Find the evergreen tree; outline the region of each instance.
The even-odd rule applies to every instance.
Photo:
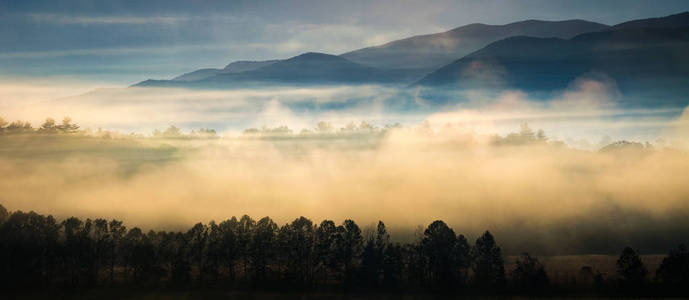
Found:
[[[622,252],[616,263],[617,269],[617,274],[621,289],[630,289],[635,290],[646,284],[648,271],[635,250],[630,247],[625,247]]]
[[[446,225],[443,221],[438,220],[431,223],[424,232],[424,237],[422,241],[422,249],[428,263],[430,282],[434,283],[442,288],[450,288],[454,283],[454,278],[456,267],[456,237],[454,231]]]
[[[689,252],[684,244],[680,244],[676,249],[671,250],[667,257],[664,258],[657,271],[656,276],[660,282],[672,288],[677,288],[687,290],[689,290]]]
[[[483,235],[478,238],[472,250],[472,259],[473,257],[472,267],[476,284],[480,287],[486,289],[490,288],[494,290],[504,287],[506,281],[505,277],[504,262],[502,257],[501,250],[496,244],[493,236],[487,230]]]
[[[516,266],[512,273],[512,279],[515,287],[519,290],[533,293],[536,292],[542,292],[549,286],[549,280],[544,267],[536,258],[531,256],[527,253],[523,253],[522,257],[516,261]]]

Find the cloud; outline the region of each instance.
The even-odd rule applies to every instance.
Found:
[[[615,80],[604,74],[593,73],[581,76],[573,81],[560,97],[550,102],[550,106],[556,109],[567,110],[589,110],[593,111],[602,109],[613,108],[617,100],[622,96],[617,86]]]
[[[98,89],[81,95],[52,100],[51,93],[58,87],[44,87],[29,85],[18,85],[13,87],[14,95],[22,93],[33,93],[34,100],[31,104],[20,100],[7,104],[2,114],[2,118],[27,120],[37,124],[41,122],[47,117],[60,118],[67,115],[79,121],[82,126],[94,128],[98,127],[147,133],[156,128],[174,124],[186,128],[209,126],[222,131],[229,129],[237,131],[252,127],[287,125],[298,131],[307,124],[314,124],[320,118],[334,119],[338,116],[337,124],[363,119],[370,120],[380,118],[377,96],[391,97],[394,93],[392,89],[378,86],[335,86],[308,88],[293,87],[257,89],[219,90],[196,90],[157,88]],[[63,86],[65,92],[71,89],[67,86]],[[397,116],[389,116],[393,121]],[[75,88],[73,92],[82,91]]]
[[[172,25],[188,21],[190,17],[184,16],[103,16],[80,16],[70,15],[48,14],[32,14],[26,14],[32,21],[61,24],[95,25],[168,25]]]
[[[93,56],[91,55],[108,56],[137,55],[145,54],[152,55],[166,55],[183,52],[192,52],[212,50],[230,50],[238,46],[218,45],[207,44],[201,45],[193,45],[195,44],[181,45],[174,45],[150,47],[127,47],[105,48],[92,48],[78,49],[56,50],[24,51],[0,53],[0,59],[42,58],[46,58],[66,56]],[[268,47],[268,45],[248,45],[248,47],[254,47],[261,48]]]
[[[99,87],[107,87],[110,83],[99,81],[88,81],[80,80],[64,76],[52,76],[54,77],[34,78],[29,79],[13,77],[0,77],[0,107],[7,109],[3,112],[7,113],[10,108],[24,106],[38,102],[43,102],[69,96],[73,96],[84,93]]]

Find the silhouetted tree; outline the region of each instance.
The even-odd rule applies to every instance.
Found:
[[[394,290],[400,287],[403,279],[404,266],[404,262],[402,246],[399,244],[392,244],[385,247],[383,259],[383,286],[390,290]]]
[[[162,261],[158,251],[159,247],[159,242],[158,235],[155,231],[151,230],[143,236],[142,242],[137,249],[139,253],[137,259],[141,260],[141,263],[136,264],[141,268],[139,283],[142,284],[156,286],[160,283],[161,279],[166,275],[164,266],[166,262]]]
[[[590,288],[594,287],[594,275],[593,268],[590,266],[583,266],[579,271],[576,278],[576,283],[586,289],[590,289]]]
[[[0,225],[6,221],[9,217],[9,213],[4,206],[0,205]]]
[[[222,256],[225,254],[223,248],[223,232],[219,225],[212,221],[208,224],[208,236],[203,255],[205,258],[203,262],[203,273],[200,274],[202,281],[208,284],[214,284],[218,282],[220,277],[220,268],[223,263]]]
[[[189,236],[180,232],[174,234],[173,242],[171,246],[174,256],[171,265],[171,270],[170,279],[172,287],[184,287],[190,283],[191,279],[191,275],[190,250],[190,243]]]
[[[677,248],[670,251],[667,257],[664,258],[656,273],[656,276],[659,281],[666,286],[673,289],[682,289],[685,291],[689,290],[689,252],[684,244],[680,244]]]
[[[108,224],[107,220],[103,219],[97,219],[92,223],[94,223],[93,236],[94,245],[95,249],[94,258],[96,272],[98,277],[95,279],[99,280],[100,272],[99,272],[106,261],[107,253],[109,249],[109,245],[111,242],[110,233],[108,229]]]
[[[353,286],[355,271],[358,266],[363,246],[362,241],[361,231],[354,221],[348,219],[344,221],[343,225],[337,227],[337,232],[335,240],[335,257],[339,264],[339,266],[345,287],[349,288]]]
[[[281,234],[284,245],[281,250],[281,254],[286,258],[287,274],[287,281],[294,282],[300,286],[310,283],[312,274],[313,264],[312,260],[314,248],[314,229],[312,221],[304,217],[299,217],[290,224],[286,224],[281,231]]]
[[[455,249],[455,260],[457,268],[457,281],[462,285],[467,284],[468,274],[468,269],[470,268],[472,259],[471,256],[471,247],[468,242],[464,235],[460,234],[457,238]]]
[[[472,250],[472,255],[473,259],[472,266],[476,283],[480,288],[489,288],[498,289],[504,286],[506,280],[505,279],[504,262],[501,253],[501,249],[496,244],[493,236],[487,230],[483,235],[478,238]]]
[[[317,227],[307,218],[301,217],[279,228],[268,216],[256,222],[247,216],[206,225],[199,223],[182,232],[149,231],[146,235],[137,227],[127,231],[120,221],[99,219],[83,221],[74,217],[58,222],[52,217],[18,211],[10,213],[0,205],[0,286],[4,290],[50,288],[65,286],[82,289],[107,281],[154,287],[161,283],[177,288],[187,288],[194,278],[206,287],[215,286],[225,274],[233,283],[225,288],[248,287],[235,279],[234,272],[239,262],[245,258],[248,272],[242,273],[258,289],[272,289],[278,279],[292,288],[324,288],[331,284],[341,284],[348,289],[374,289],[382,287],[391,291],[423,291],[427,288],[452,288],[463,285],[470,265],[477,287],[488,293],[499,291],[505,284],[504,265],[500,250],[490,232],[485,232],[471,249],[464,236],[456,235],[443,221],[434,221],[424,230],[419,229],[416,242],[392,245],[383,222],[367,234],[365,244],[360,229],[353,220],[346,220],[340,227],[326,219]],[[617,280],[606,281],[602,274],[589,267],[582,268],[577,279],[571,281],[573,285],[550,285],[543,265],[535,258],[525,253],[516,263],[510,277],[510,284],[517,292],[566,291],[572,286],[580,291],[593,292],[592,285],[601,293],[615,291],[638,294],[647,283],[647,271],[636,251],[626,247],[617,262]],[[656,273],[660,290],[686,296],[689,275],[689,252],[683,244],[665,258]],[[338,274],[337,280],[326,280],[330,273]]]
[[[363,248],[361,261],[360,272],[360,281],[363,287],[369,289],[377,287],[379,278],[378,277],[378,257],[376,252],[375,241],[371,235],[367,240]]]
[[[252,232],[256,224],[256,223],[249,215],[245,215],[240,218],[238,229],[237,231],[238,245],[240,251],[240,255],[243,262],[243,275],[248,279],[248,268],[250,260],[250,247],[252,236]]]
[[[0,256],[2,262],[0,265],[0,286],[4,286],[5,289],[11,289],[35,287],[37,283],[42,283],[42,272],[46,266],[42,258],[46,250],[46,246],[42,230],[43,224],[47,222],[45,218],[33,212],[25,213],[20,211],[16,211],[7,218],[0,228]]]
[[[375,236],[371,235],[367,240],[363,249],[360,272],[361,283],[367,288],[375,288],[379,286],[379,282],[383,271],[384,252],[389,243],[389,236],[383,222],[379,221],[375,232]]]
[[[40,223],[40,231],[43,238],[44,254],[43,253],[44,261],[44,272],[47,285],[50,285],[54,280],[59,271],[60,265],[59,258],[61,249],[62,250],[59,239],[60,239],[60,224],[50,215],[46,217],[40,216],[37,215]]]
[[[116,264],[120,262],[118,258],[120,257],[122,245],[121,244],[123,238],[126,232],[126,228],[123,224],[123,222],[114,219],[109,222],[110,243],[109,244],[108,259],[110,267],[110,280],[111,284],[114,280],[115,274],[115,268]]]
[[[542,292],[548,288],[549,280],[544,267],[538,260],[537,258],[531,256],[527,253],[523,253],[522,257],[516,261],[516,267],[511,273],[514,286],[518,290],[532,293],[537,292]]]
[[[274,242],[277,229],[277,224],[274,223],[272,219],[268,217],[264,217],[257,222],[253,231],[250,247],[251,267],[255,283],[259,283],[266,279],[269,263],[275,255]]]
[[[229,220],[224,221],[219,224],[219,228],[221,235],[220,249],[222,250],[222,254],[221,258],[227,269],[230,280],[235,280],[235,265],[240,256],[241,250],[238,244],[239,240],[238,239],[239,222],[234,216]]]
[[[74,217],[66,219],[62,224],[64,229],[65,243],[65,247],[67,258],[67,267],[71,274],[71,284],[76,287],[82,283],[90,285],[94,283],[94,279],[96,275],[94,253],[93,249],[94,247],[93,242],[90,238],[90,234],[93,226],[92,220],[88,219],[84,222]]]
[[[289,223],[284,225],[277,230],[276,239],[276,255],[275,268],[282,277],[282,281],[290,285],[295,285],[295,276],[289,268],[288,266],[291,264],[290,259],[290,238],[291,232],[290,225]]]
[[[315,235],[315,250],[317,268],[321,276],[323,285],[328,283],[328,274],[337,268],[337,263],[335,249],[335,242],[338,232],[337,228],[334,222],[330,220],[323,220],[316,230]]]
[[[155,282],[159,279],[161,273],[156,263],[155,251],[151,242],[147,235],[143,234],[140,228],[134,228],[130,229],[123,239],[123,244],[125,265],[129,270],[131,278],[135,284],[140,285],[149,284]]]
[[[443,288],[449,288],[454,282],[456,255],[456,237],[454,231],[446,225],[443,221],[438,220],[431,223],[424,232],[424,237],[422,241],[422,246],[423,252],[428,262],[430,281],[431,282]]]
[[[158,261],[158,264],[160,268],[161,276],[164,279],[169,280],[172,272],[174,259],[176,254],[174,246],[175,240],[175,234],[171,232],[161,231],[155,232],[155,237],[148,237],[153,240],[156,248],[155,256]]]
[[[402,249],[403,251],[404,265],[406,265],[407,276],[406,281],[409,286],[413,288],[421,288],[426,282],[426,277],[427,265],[421,242],[419,241],[413,243],[405,244]]]
[[[629,247],[625,247],[622,252],[616,263],[617,269],[617,274],[620,286],[623,290],[637,290],[646,284],[647,278],[647,270],[636,251]]]
[[[382,254],[382,253],[385,249],[390,243],[390,236],[383,221],[379,221],[376,228],[376,248],[378,252]]]
[[[187,233],[189,244],[191,252],[190,251],[191,259],[194,261],[199,274],[198,280],[202,285],[205,273],[204,267],[205,265],[204,258],[205,260],[204,252],[206,248],[206,244],[209,236],[209,228],[205,225],[201,223],[196,223]]]
[[[594,285],[597,290],[602,291],[606,289],[607,283],[603,273],[602,273],[599,271],[598,270],[594,276]]]

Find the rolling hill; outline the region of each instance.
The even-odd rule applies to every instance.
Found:
[[[211,77],[217,75],[223,74],[238,73],[254,70],[274,63],[280,60],[269,60],[265,61],[236,61],[229,64],[222,69],[209,68],[196,70],[176,77],[171,80],[175,81],[195,81],[200,80]]]
[[[345,53],[340,56],[357,63],[374,67],[392,69],[400,68],[415,69],[435,69],[482,48],[491,43],[511,36],[553,37],[567,39],[582,33],[604,30],[607,25],[582,20],[550,21],[527,20],[503,25],[489,25],[477,23],[459,27],[445,32],[425,35],[421,35],[390,42],[380,46],[369,47]]]
[[[671,24],[678,24],[677,15],[655,19],[649,27],[642,27],[649,22],[623,23],[613,29],[582,34],[570,39],[523,37],[513,37],[501,40],[438,69],[414,85],[451,89],[470,89],[481,88],[520,89],[531,92],[536,91],[553,91],[565,89],[575,79],[592,75],[610,77],[623,94],[643,96],[656,104],[672,104],[678,101],[682,103],[688,101],[677,95],[686,95],[689,89],[689,27],[676,27]],[[681,19],[689,19],[689,14],[680,14]]]
[[[363,84],[368,83],[391,84],[409,81],[408,73],[392,70],[382,70],[357,64],[339,56],[320,53],[309,52],[287,59],[275,62],[259,68],[237,73],[222,73],[198,80],[192,81],[157,80],[148,80],[140,83],[135,86],[172,86],[195,87],[225,87],[272,84],[298,85],[305,84]]]

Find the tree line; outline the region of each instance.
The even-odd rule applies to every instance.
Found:
[[[0,118],[0,134],[11,134],[34,133],[57,134],[57,133],[70,134],[79,132],[80,126],[72,122],[72,118],[66,117],[58,124],[53,118],[47,118],[43,124],[38,128],[34,128],[30,122],[18,120],[9,123],[2,118]]]
[[[196,139],[223,139],[223,135],[210,128],[201,128],[184,133],[179,127],[171,125],[164,129],[154,129],[149,136],[138,133],[131,133],[127,134],[99,128],[95,131],[82,128],[69,117],[65,117],[60,123],[51,118],[47,118],[39,127],[35,128],[29,121],[17,120],[9,123],[0,116],[0,135],[32,134],[51,135],[74,135],[96,137],[109,139],[126,138],[143,138],[183,140]],[[363,120],[359,124],[351,122],[339,128],[329,122],[321,121],[312,128],[296,132],[287,126],[250,128],[244,130],[239,138],[250,139],[298,139],[359,138],[365,137],[380,138],[386,135],[390,130],[404,128],[398,123],[377,127]],[[535,131],[529,127],[528,123],[522,123],[518,132],[512,132],[503,136],[495,134],[490,136],[491,146],[548,145],[558,147],[566,147],[565,142],[558,140],[550,140],[542,129]],[[615,141],[609,139],[600,142],[600,152],[631,151],[649,153],[655,150],[652,144],[626,141]],[[434,131],[427,120],[412,129],[417,133],[428,136],[434,135]],[[451,129],[451,124],[447,124],[440,131]]]
[[[316,224],[303,216],[279,227],[269,216],[256,220],[246,215],[219,222],[199,223],[184,231],[143,231],[138,227],[128,228],[119,220],[69,218],[60,222],[53,217],[19,211],[9,212],[0,205],[0,287],[7,290],[44,289],[85,289],[103,286],[163,287],[174,289],[204,288],[257,290],[435,292],[485,294],[504,293],[539,294],[565,292],[610,293],[637,292],[687,295],[689,291],[689,253],[684,245],[670,251],[652,279],[636,251],[629,247],[625,248],[617,261],[617,272],[612,276],[594,273],[591,267],[582,267],[580,281],[559,285],[550,281],[543,263],[525,252],[517,261],[512,270],[506,270],[502,252],[492,234],[486,231],[471,245],[464,235],[456,233],[441,220],[431,222],[417,241],[406,243],[393,243],[383,222],[365,234],[353,220],[346,220],[339,226],[329,219]]]
[[[35,127],[28,121],[17,120],[9,123],[0,117],[0,135],[36,134],[43,135],[74,135],[89,136],[107,138],[125,137],[134,138],[145,138],[145,135],[132,133],[128,134],[124,134],[99,128],[95,132],[88,129],[83,129],[69,117],[64,117],[61,122],[57,122],[52,118],[47,118],[39,127]],[[197,130],[192,130],[188,133],[183,133],[178,127],[170,125],[167,129],[163,130],[155,129],[150,136],[153,138],[178,139],[213,139],[220,138],[214,129],[206,128],[201,128]]]

